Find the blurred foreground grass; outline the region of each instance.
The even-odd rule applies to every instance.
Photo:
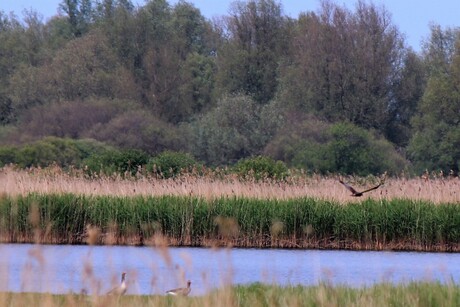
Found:
[[[380,284],[368,287],[356,289],[343,286],[332,286],[325,284],[313,287],[283,287],[258,284],[221,289],[204,296],[188,297],[150,296],[90,296],[74,294],[60,295],[29,293],[0,293],[0,306],[41,306],[45,307],[58,306],[193,306],[248,306],[252,307],[265,306],[460,306],[460,287],[456,284],[442,284],[435,282],[414,282],[406,284],[397,285],[387,284]]]

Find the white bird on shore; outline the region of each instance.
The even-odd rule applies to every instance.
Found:
[[[166,292],[168,295],[179,296],[187,296],[191,291],[191,280],[187,281],[187,287],[185,288],[179,288],[166,291]]]
[[[121,295],[125,294],[127,290],[127,286],[125,280],[126,273],[124,271],[122,274],[121,280],[121,284],[118,286],[114,288],[107,293],[107,295]]]

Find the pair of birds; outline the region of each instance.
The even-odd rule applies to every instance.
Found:
[[[118,286],[114,288],[107,293],[109,295],[123,295],[126,293],[127,289],[126,281],[125,280],[126,274],[127,273],[123,272],[121,278],[121,284]],[[167,295],[180,296],[187,296],[191,291],[191,280],[187,281],[187,287],[185,288],[178,288],[166,291]]]

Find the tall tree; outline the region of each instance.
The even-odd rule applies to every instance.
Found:
[[[9,96],[9,79],[14,72],[20,67],[28,62],[29,57],[33,55],[33,51],[27,50],[25,35],[26,30],[16,16],[12,14],[7,15],[0,11],[0,95],[0,124],[3,125],[14,121],[15,115],[13,104]]]
[[[119,62],[114,52],[110,47],[107,38],[99,32],[95,32],[69,42],[66,47],[59,50],[51,62],[46,65],[38,67],[24,66],[17,70],[10,78],[10,96],[16,109],[27,109],[36,104],[56,102],[82,100],[92,97],[104,97],[128,99],[138,99],[138,89],[134,82],[132,75]]]
[[[429,170],[441,170],[458,174],[460,166],[460,29],[452,29],[442,30],[438,25],[431,28],[431,37],[424,49],[429,72],[427,86],[418,108],[418,113],[413,120],[414,134],[409,145],[409,153],[418,171]]]
[[[60,7],[63,12],[68,16],[68,22],[70,25],[72,33],[75,37],[79,37],[87,32],[92,21],[93,9],[91,0],[62,0]]]
[[[282,97],[291,100],[291,105],[310,113],[314,113],[330,121],[345,120],[365,128],[375,128],[383,132],[390,119],[389,106],[394,99],[394,80],[401,74],[404,51],[403,40],[398,30],[392,23],[388,12],[384,9],[359,1],[354,12],[328,1],[323,1],[319,13],[308,13],[299,17],[295,38],[291,41],[292,59],[283,69],[281,92]]]
[[[396,145],[402,148],[406,147],[411,137],[412,126],[411,125],[411,120],[416,113],[418,105],[423,95],[426,85],[426,67],[421,56],[409,49],[403,59],[403,68],[400,76],[395,79],[394,99],[390,100],[389,113],[389,120],[384,132],[385,136]]]
[[[218,51],[217,63],[218,67],[218,80],[220,88],[225,92],[235,93],[240,92],[252,96],[258,103],[266,103],[274,97],[278,83],[277,73],[278,69],[278,63],[286,38],[283,34],[285,19],[282,14],[281,4],[271,0],[253,0],[245,2],[237,1],[232,4],[230,15],[225,21],[225,31],[228,35],[226,43]]]
[[[211,92],[213,88],[214,61],[205,42],[210,27],[198,9],[189,3],[181,1],[171,8],[164,0],[156,0],[148,3],[140,12],[142,22],[145,33],[141,38],[145,41],[145,49],[142,56],[142,75],[138,76],[142,79],[144,97],[144,101],[158,116],[167,121],[177,123],[186,120],[196,112],[200,111],[207,105],[211,103]]]

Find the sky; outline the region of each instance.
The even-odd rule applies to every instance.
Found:
[[[382,5],[390,12],[393,22],[404,35],[407,43],[410,46],[416,51],[420,51],[421,47],[422,41],[429,38],[431,24],[438,24],[442,27],[460,27],[460,0],[375,0],[371,1],[378,6]],[[20,18],[24,9],[33,9],[41,14],[45,21],[58,13],[58,7],[62,0],[0,0],[0,10],[6,13],[14,12]],[[233,0],[187,0],[195,5],[205,17],[210,18],[227,14]],[[320,4],[320,0],[280,0],[285,14],[296,19],[300,12],[313,11],[318,11]],[[334,2],[339,5],[345,5],[348,9],[353,10],[357,0],[335,0]],[[132,0],[132,2],[138,5],[143,5],[146,0]],[[178,0],[169,0],[169,4],[174,4]]]

